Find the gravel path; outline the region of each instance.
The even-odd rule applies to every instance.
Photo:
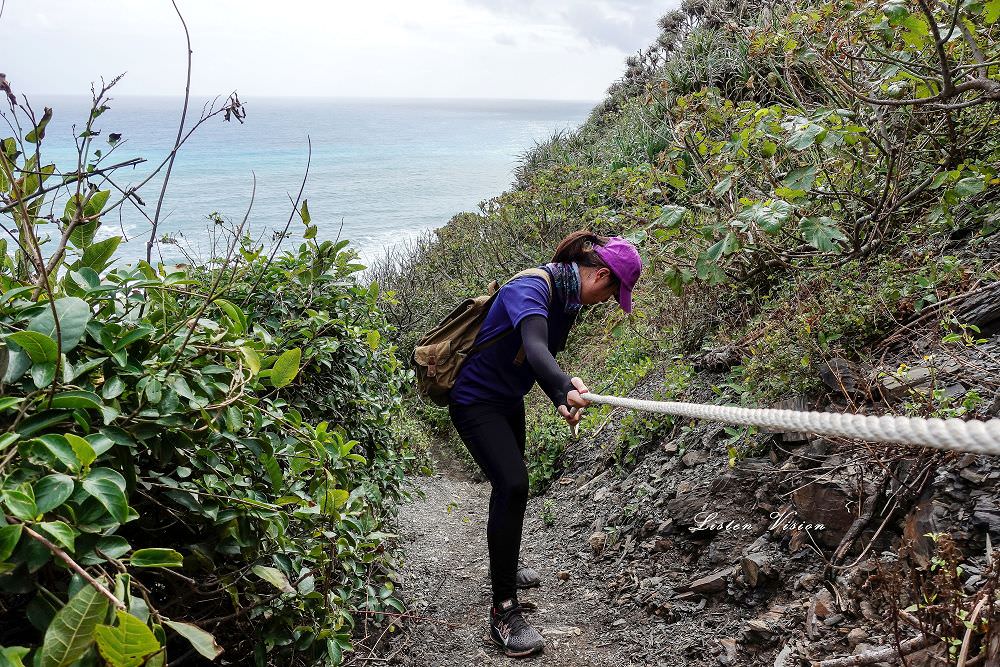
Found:
[[[587,666],[630,667],[647,664],[641,659],[636,663],[635,647],[621,646],[616,631],[627,623],[616,611],[608,608],[597,589],[603,582],[590,579],[579,566],[587,557],[586,542],[557,525],[547,528],[541,519],[542,499],[529,501],[521,557],[542,574],[542,587],[518,593],[522,604],[534,605],[525,618],[541,632],[548,642],[544,654],[525,660],[509,659],[490,643],[486,623],[490,598],[485,531],[490,484],[470,481],[459,465],[437,466],[440,474],[416,481],[426,496],[404,505],[400,514],[401,538],[408,554],[399,591],[413,613],[432,620],[414,621],[395,640],[393,663],[411,666],[434,667],[523,664],[583,667]],[[568,580],[559,579],[560,571]]]

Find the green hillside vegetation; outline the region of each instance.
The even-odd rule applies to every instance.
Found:
[[[373,273],[395,300],[384,307],[400,333],[401,350],[464,295],[483,292],[488,281],[548,260],[559,237],[584,226],[604,235],[624,234],[638,245],[647,267],[636,293],[636,311],[628,321],[612,306],[591,310],[572,334],[562,365],[603,393],[622,394],[654,366],[667,368],[661,399],[682,397],[694,375],[689,364],[711,349],[729,370],[727,381],[715,385],[717,401],[759,406],[801,394],[817,399],[824,391],[821,373],[829,358],[863,361],[870,345],[918,314],[936,313],[936,303],[997,278],[995,233],[999,226],[997,110],[1000,94],[1000,3],[872,2],[783,2],[767,7],[726,0],[690,0],[660,20],[661,33],[655,44],[629,58],[627,71],[577,132],[557,134],[522,157],[515,187],[388,257]],[[529,418],[532,480],[538,490],[556,473],[567,430],[539,392]],[[911,414],[975,414],[977,397],[958,407],[934,395],[910,403]],[[667,422],[634,415],[635,437],[619,444],[619,459]],[[734,433],[734,458],[750,445],[749,430]],[[598,427],[608,413],[592,409],[583,426]],[[430,424],[448,419],[433,407],[421,407]],[[942,331],[941,338],[954,344],[956,334]]]
[[[305,240],[297,249],[267,252],[237,225],[213,213],[217,242],[207,265],[111,267],[121,236],[98,238],[97,229],[114,228],[112,212],[133,194],[120,189],[109,156],[122,137],[98,129],[109,124],[107,89],[95,96],[91,116],[80,136],[79,166],[45,163],[44,126],[52,111],[37,119],[11,95],[10,117],[29,130],[4,140],[0,154],[0,198],[16,245],[0,238],[0,427],[0,500],[5,520],[0,528],[0,665],[163,665],[199,654],[213,660],[224,650],[231,664],[339,664],[360,625],[380,619],[379,611],[403,611],[390,579],[399,554],[388,534],[415,456],[410,438],[400,428],[401,389],[411,378],[388,338],[393,331],[377,308],[378,286],[359,283],[357,255],[345,242],[318,241],[306,201],[297,209]],[[57,191],[68,201],[61,213],[47,213]]]

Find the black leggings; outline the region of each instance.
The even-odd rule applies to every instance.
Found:
[[[449,414],[462,440],[492,485],[487,532],[491,579],[494,605],[516,596],[516,576],[524,516],[528,497],[528,476],[523,457],[525,449],[525,421],[524,404],[522,400],[507,406],[485,404],[461,405],[453,403],[449,405]]]

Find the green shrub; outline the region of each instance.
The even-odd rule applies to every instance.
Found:
[[[535,424],[529,424],[526,436],[526,457],[529,479],[529,488],[533,496],[543,492],[561,472],[563,468],[562,457],[571,439],[570,430],[565,420],[553,410],[542,412]]]
[[[5,609],[4,652],[8,662],[48,665],[96,664],[98,650],[111,665],[161,664],[194,650],[212,659],[223,649],[234,659],[266,664],[340,664],[359,615],[403,609],[393,593],[392,574],[398,555],[389,534],[397,503],[405,496],[404,475],[423,446],[396,428],[402,388],[413,380],[387,338],[391,329],[377,307],[378,287],[358,284],[356,255],[345,243],[318,242],[304,202],[300,211],[307,242],[270,260],[264,249],[238,233],[228,238],[227,251],[206,265],[174,270],[140,261],[136,266],[109,268],[121,237],[95,238],[114,207],[111,191],[98,189],[100,174],[64,179],[69,201],[62,216],[49,222],[39,216],[48,194],[34,172],[58,174],[54,166],[38,167],[42,132],[30,121],[28,133],[3,140],[0,184],[9,224],[17,229],[20,246],[12,258],[0,243],[0,372],[0,502],[6,522],[0,528],[0,595]],[[44,268],[30,258],[43,242],[66,248]],[[82,141],[82,163],[100,164],[101,154],[90,145],[97,129]],[[110,659],[128,635],[134,643],[134,657]],[[91,122],[108,109],[96,98]]]

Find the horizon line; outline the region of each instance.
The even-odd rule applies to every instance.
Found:
[[[363,101],[466,101],[541,102],[555,102],[599,104],[602,99],[556,98],[502,97],[465,97],[443,96],[388,96],[366,95],[279,95],[271,94],[256,96],[252,94],[245,99],[285,99]],[[117,95],[111,93],[110,98],[183,98],[184,94],[162,93],[128,93]],[[89,93],[47,92],[22,93],[36,99],[43,96],[90,97]],[[191,92],[190,98],[203,98],[224,97],[229,94],[207,94]],[[234,91],[242,97],[240,91]]]

